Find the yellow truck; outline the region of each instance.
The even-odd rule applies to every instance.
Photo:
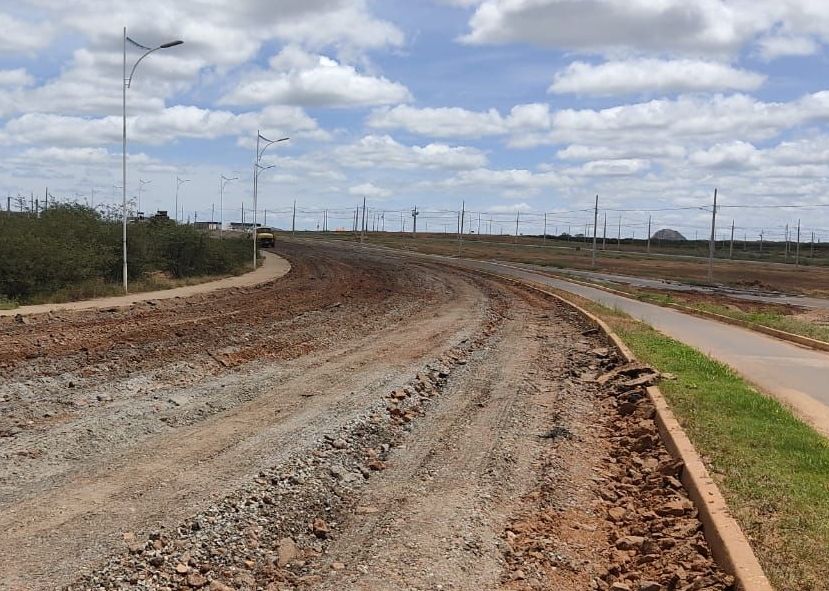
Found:
[[[256,229],[256,237],[257,243],[260,247],[265,248],[273,247],[275,243],[273,230],[268,227],[260,227]]]

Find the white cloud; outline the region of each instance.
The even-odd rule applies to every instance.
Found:
[[[525,202],[513,204],[507,205],[500,205],[492,206],[486,209],[487,212],[492,213],[508,213],[525,212],[529,212],[533,210],[532,206],[531,206]]]
[[[535,44],[579,50],[604,52],[627,48],[655,51],[733,52],[756,25],[744,12],[731,9],[719,0],[707,0],[691,3],[680,0],[664,0],[656,3],[650,0],[488,0],[477,9],[470,21],[471,32],[462,39],[470,44],[527,42]]]
[[[564,109],[555,113],[548,141],[555,143],[607,144],[614,142],[627,142],[636,144],[716,141],[720,138],[726,139],[741,138],[750,140],[774,137],[785,129],[829,120],[829,91],[820,91],[790,102],[763,102],[749,96],[740,94],[726,96],[718,95],[708,98],[693,96],[681,96],[675,99],[660,99],[597,110],[589,109]]]
[[[405,86],[382,77],[374,77],[359,73],[354,66],[345,65],[325,56],[309,54],[296,47],[287,47],[271,59],[269,70],[256,72],[245,77],[239,85],[220,102],[230,104],[287,104],[307,106],[349,106],[380,105],[404,102],[411,98]]]
[[[597,65],[581,62],[573,62],[563,71],[557,74],[548,91],[558,94],[569,93],[600,96],[639,93],[693,92],[727,90],[749,91],[757,89],[766,80],[764,75],[736,68],[722,63],[687,59],[673,60],[651,59],[629,59],[620,61],[611,61]]]
[[[349,194],[357,196],[363,196],[369,198],[387,198],[393,194],[390,190],[377,186],[369,182],[349,187]]]
[[[0,87],[7,87],[18,88],[32,85],[34,82],[34,78],[27,72],[25,68],[16,68],[18,69],[0,70]]]
[[[0,29],[3,33],[0,37],[0,54],[31,53],[46,46],[51,42],[55,29],[51,24],[30,22],[18,19],[9,14],[0,12]]]
[[[477,191],[488,192],[495,192],[508,197],[519,197],[538,194],[545,189],[566,187],[572,185],[572,180],[565,176],[553,171],[535,173],[526,169],[506,169],[498,170],[481,168],[479,169],[462,171],[441,183],[442,186],[453,188],[459,187],[472,188]]]
[[[684,158],[687,150],[682,146],[674,144],[654,144],[650,143],[639,145],[627,144],[623,145],[617,144],[611,146],[607,145],[588,146],[580,144],[571,144],[556,153],[557,158],[564,160],[605,160],[639,158],[655,159],[666,158]]]
[[[577,169],[568,169],[566,173],[587,176],[629,176],[638,174],[650,168],[650,162],[643,159],[609,159],[605,160],[596,160],[587,162]]]
[[[741,141],[733,141],[735,142],[717,144],[708,149],[693,152],[689,158],[692,163],[708,168],[741,168],[756,165],[761,154],[752,144]]]
[[[693,3],[682,0],[508,0],[486,0],[480,4],[470,20],[470,31],[461,40],[470,44],[528,43],[584,52],[609,54],[636,53],[702,55],[734,55],[743,47],[759,38],[781,30],[788,36],[802,38],[815,36],[829,40],[829,7],[826,3],[806,0],[701,0]]]
[[[454,107],[428,108],[417,108],[405,105],[401,105],[390,109],[375,110],[368,118],[367,126],[378,129],[402,129],[422,135],[440,138],[477,138],[489,135],[496,135],[504,132],[504,122],[500,114],[494,109],[484,112],[476,112]]]
[[[495,108],[484,111],[473,111],[456,107],[418,108],[406,105],[375,110],[367,119],[367,126],[378,129],[403,129],[409,132],[429,137],[471,139],[514,133],[509,145],[516,147],[524,147],[524,135],[549,129],[552,118],[549,105],[539,103],[514,105],[507,116],[502,116]],[[536,141],[527,141],[527,145],[536,145]]]
[[[219,137],[254,133],[257,128],[269,129],[278,134],[315,139],[326,139],[327,135],[319,129],[315,121],[309,117],[300,108],[278,106],[268,107],[261,112],[236,114],[229,111],[210,110],[192,106],[176,105],[157,112],[128,118],[127,127],[129,141],[156,144],[173,141],[178,138],[215,139]],[[93,118],[41,113],[27,113],[17,118],[9,120],[0,134],[0,143],[45,144],[64,146],[92,146],[120,142],[122,119],[116,116]]]
[[[778,57],[793,56],[801,56],[812,55],[818,52],[820,48],[819,44],[812,38],[804,36],[771,36],[760,39],[758,43],[760,53],[765,59],[770,60]]]
[[[343,165],[348,167],[363,168],[375,167],[380,168],[414,169],[418,168],[437,169],[466,169],[484,166],[487,162],[486,155],[477,149],[466,147],[456,147],[434,143],[423,146],[406,146],[397,142],[389,136],[368,135],[353,144],[339,147],[334,152],[336,159]]]

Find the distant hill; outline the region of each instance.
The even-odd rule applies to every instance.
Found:
[[[656,240],[675,241],[683,241],[687,240],[682,234],[675,230],[671,229],[660,229],[652,235],[652,239]]]

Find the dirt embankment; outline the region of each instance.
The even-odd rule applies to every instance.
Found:
[[[731,581],[712,564],[696,518],[675,478],[679,469],[658,441],[638,372],[621,373],[606,381],[598,379],[620,363],[614,351],[568,307],[539,295],[432,263],[405,263],[394,257],[323,247],[280,245],[294,271],[271,286],[118,311],[36,318],[31,325],[0,324],[1,402],[7,436],[0,440],[0,525],[6,533],[0,543],[0,589],[232,589],[610,589],[614,590],[728,589]]]

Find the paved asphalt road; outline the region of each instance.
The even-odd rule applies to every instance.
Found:
[[[816,309],[829,309],[829,299],[769,292],[725,286],[710,287],[701,285],[693,285],[670,280],[662,280],[607,273],[569,269],[556,269],[554,273],[571,275],[589,280],[596,280],[647,288],[683,292],[713,293],[751,301],[774,303],[781,303]],[[517,264],[515,265],[531,269],[537,267],[533,265]]]
[[[772,395],[792,407],[801,418],[829,437],[829,353],[816,351],[735,326],[687,315],[677,311],[627,298],[589,287],[582,286],[541,274],[504,264],[466,260],[466,265],[513,277],[531,280],[579,295],[612,308],[617,308],[647,323],[666,335],[689,345],[728,365],[763,391]]]

